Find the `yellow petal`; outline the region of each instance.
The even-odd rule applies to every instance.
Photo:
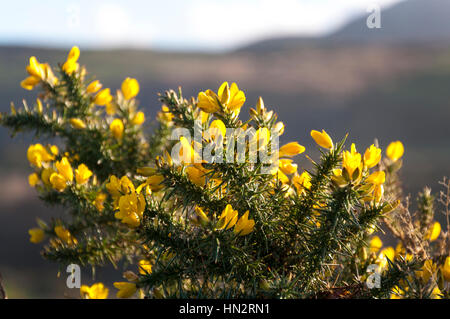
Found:
[[[125,99],[128,100],[135,97],[139,92],[140,89],[138,81],[136,79],[127,77],[123,82],[121,88],[123,94]]]
[[[312,129],[311,134],[312,137],[318,145],[322,147],[327,149],[331,149],[333,147],[333,143],[331,138],[323,129],[322,132],[320,132]]]
[[[279,157],[291,157],[302,153],[305,151],[305,147],[301,145],[296,142],[292,142],[282,146],[279,150]]]
[[[386,154],[392,161],[396,161],[402,157],[404,153],[404,147],[402,143],[403,142],[397,141],[390,143],[387,149],[386,150]]]

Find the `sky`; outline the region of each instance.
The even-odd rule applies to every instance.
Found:
[[[354,17],[361,15],[369,15],[366,10],[373,5],[379,5],[382,9],[401,0],[158,0],[23,0],[3,2],[0,14],[0,44],[35,45],[53,47],[68,47],[75,45],[85,48],[113,48],[120,47],[151,48],[175,50],[190,50],[217,51],[230,49],[259,40],[271,37],[299,35],[304,36],[316,36],[326,34],[338,28]]]

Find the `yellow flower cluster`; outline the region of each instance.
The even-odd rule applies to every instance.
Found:
[[[29,60],[29,64],[26,68],[27,73],[28,71],[29,76],[20,83],[22,87],[27,90],[31,90],[39,84],[39,83],[44,82],[50,85],[54,85],[58,83],[58,79],[54,75],[52,70],[48,63],[41,64],[33,55]]]
[[[222,212],[218,219],[217,223],[215,225],[215,229],[220,230],[226,230],[231,229],[234,225],[234,233],[239,236],[244,236],[250,234],[254,230],[255,222],[253,219],[248,220],[249,215],[249,211],[247,211],[238,219],[238,211],[233,209],[232,205],[228,204]],[[210,219],[201,207],[196,207],[195,210],[196,217],[192,218],[193,223],[197,225],[202,225],[204,226],[210,223]]]
[[[242,106],[245,103],[246,99],[244,92],[239,89],[236,83],[232,83],[230,87],[228,82],[224,82],[219,88],[217,93],[211,90],[204,91],[198,94],[198,102],[197,106],[203,111],[207,113],[216,113],[220,112],[233,113],[234,115],[238,115]]]
[[[137,287],[135,283],[123,282],[115,282],[113,286],[120,290],[116,293],[117,298],[129,298],[133,296],[136,292],[137,291]]]
[[[141,188],[136,190],[130,179],[126,176],[124,176],[119,180],[116,176],[112,175],[109,181],[105,186],[115,202],[115,207],[118,211],[115,213],[115,217],[131,227],[135,227],[139,226],[142,220],[146,203],[145,202],[144,194],[140,192]]]
[[[380,202],[384,193],[384,185],[386,176],[384,171],[377,170],[370,173],[369,169],[376,167],[381,162],[381,149],[372,144],[369,148],[367,148],[363,155],[357,152],[355,144],[352,144],[350,150],[346,150],[343,152],[342,169],[335,169],[333,180],[336,184],[341,186],[349,184],[356,185],[363,183],[361,186],[361,190],[367,194],[366,199],[368,201],[372,200],[376,203]],[[316,137],[316,141],[319,145],[325,143]],[[404,147],[400,141],[394,142],[402,148]],[[396,161],[400,158],[401,154],[396,153]],[[392,148],[392,142],[388,147],[388,149]]]
[[[74,46],[70,51],[67,58],[66,62],[63,64],[62,69],[64,71],[68,74],[71,74],[79,68],[79,64],[77,62],[80,55],[80,51],[78,47]]]
[[[64,191],[66,187],[72,183],[74,178],[74,173],[68,158],[65,156],[52,164],[52,162],[58,154],[58,149],[55,145],[50,147],[50,152],[40,144],[30,145],[27,152],[27,156],[30,163],[32,165],[39,169],[39,174],[36,172],[29,176],[29,182],[30,186],[35,187],[41,180],[45,187],[51,187],[60,192]],[[75,180],[78,185],[82,185],[87,183],[93,174],[85,164],[80,164],[76,170],[75,168]]]
[[[108,299],[109,289],[105,287],[103,283],[96,283],[91,286],[83,285],[80,288],[80,294],[82,299]]]
[[[66,244],[71,246],[72,245],[76,245],[78,242],[76,238],[71,234],[69,230],[68,230],[63,226],[62,226],[59,225],[54,227],[54,231],[58,238],[60,239]]]

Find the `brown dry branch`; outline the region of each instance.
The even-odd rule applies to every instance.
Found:
[[[1,273],[0,274],[0,299],[7,299],[7,295],[5,290],[3,286],[3,279]]]
[[[444,190],[440,191],[438,202],[443,206],[441,213],[445,215],[446,221],[447,226],[445,231],[443,231],[439,242],[439,249],[441,255],[449,254],[450,250],[450,180],[445,176],[442,181],[438,183],[443,186]]]
[[[387,217],[383,219],[384,223],[394,236],[401,241],[407,252],[418,258],[423,260],[428,258],[428,242],[423,240],[423,234],[416,229],[412,216],[409,209],[409,197],[407,197],[404,203],[400,204],[398,208]]]

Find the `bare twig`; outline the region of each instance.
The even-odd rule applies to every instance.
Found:
[[[6,291],[5,290],[2,283],[2,277],[0,273],[0,299],[7,299]]]
[[[450,247],[450,180],[445,176],[442,181],[438,183],[443,186],[444,190],[440,191],[440,195],[438,201],[443,207],[442,213],[446,216],[446,221],[447,225],[446,232],[443,232],[441,244],[441,252],[443,253],[448,252],[448,247]]]

